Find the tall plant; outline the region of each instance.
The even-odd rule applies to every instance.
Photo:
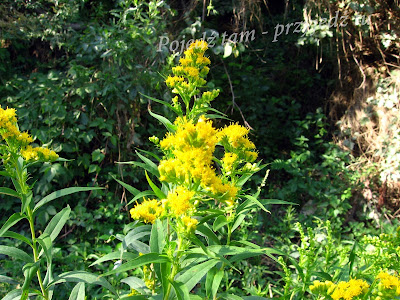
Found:
[[[268,212],[264,205],[272,201],[257,199],[261,186],[254,195],[248,195],[242,187],[254,174],[266,166],[256,161],[257,157],[255,146],[248,138],[248,129],[237,124],[232,124],[220,129],[213,127],[212,118],[224,117],[220,112],[210,107],[210,102],[218,96],[219,90],[202,91],[206,83],[205,77],[209,71],[210,60],[204,55],[209,45],[203,41],[196,41],[188,47],[180,61],[178,66],[172,68],[173,75],[169,76],[165,81],[175,95],[171,103],[147,97],[171,109],[177,116],[174,122],[150,111],[150,114],[163,123],[169,132],[161,141],[156,137],[150,138],[162,153],[161,157],[151,152],[136,153],[143,162],[128,162],[143,168],[151,190],[141,192],[129,185],[118,181],[136,196],[129,202],[136,204],[130,211],[133,222],[122,239],[123,248],[99,260],[95,264],[120,257],[119,266],[104,275],[106,276],[133,270],[143,276],[132,276],[121,280],[131,287],[130,297],[161,299],[190,299],[192,290],[208,299],[216,299],[220,296],[227,296],[227,292],[218,294],[227,267],[237,270],[234,265],[237,261],[253,256],[264,254],[271,255],[275,250],[260,247],[245,240],[235,240],[232,235],[253,208],[259,208]],[[203,289],[195,288],[204,277]],[[145,154],[157,161],[150,160]]]
[[[98,282],[114,290],[104,279],[98,281],[95,275],[84,272],[68,272],[56,277],[53,273],[53,244],[69,217],[71,209],[68,205],[52,218],[44,229],[39,229],[35,226],[38,213],[43,206],[60,197],[77,192],[98,189],[94,187],[78,187],[66,188],[52,193],[38,201],[34,201],[33,190],[34,183],[28,183],[30,176],[27,170],[34,164],[40,164],[54,161],[59,158],[55,152],[45,147],[35,147],[31,145],[33,138],[26,132],[20,132],[17,121],[16,110],[11,108],[4,109],[0,107],[0,155],[2,162],[3,170],[0,171],[0,175],[11,179],[14,189],[4,187],[0,187],[0,194],[4,194],[21,199],[21,210],[11,215],[0,229],[0,238],[9,238],[21,241],[31,249],[31,255],[19,248],[0,244],[0,253],[24,262],[22,269],[24,277],[23,282],[4,275],[0,276],[0,282],[16,283],[16,288],[8,293],[3,299],[28,299],[28,296],[36,296],[40,299],[50,300],[53,296],[55,284],[67,281],[82,281],[72,291],[70,299],[75,299],[84,292],[84,282],[91,283]],[[29,224],[29,236],[9,230],[16,224],[24,221]]]

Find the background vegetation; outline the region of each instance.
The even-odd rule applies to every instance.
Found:
[[[362,236],[383,233],[394,233],[399,223],[400,138],[398,117],[400,84],[399,58],[400,10],[398,1],[343,0],[339,1],[232,1],[48,0],[5,0],[0,3],[0,105],[17,109],[21,130],[29,130],[38,143],[47,145],[68,161],[49,164],[32,173],[36,196],[44,196],[57,189],[75,186],[101,186],[105,189],[58,199],[39,214],[43,224],[68,203],[72,207],[71,217],[58,240],[57,258],[59,271],[70,265],[83,271],[99,257],[109,253],[121,243],[117,235],[130,221],[126,205],[133,196],[114,180],[119,179],[139,189],[147,184],[142,170],[133,165],[121,165],[116,162],[136,160],[136,149],[146,150],[151,146],[147,138],[154,135],[161,138],[162,127],[148,113],[148,108],[155,112],[165,109],[146,98],[142,94],[168,101],[172,98],[164,82],[179,54],[171,51],[170,44],[160,47],[161,36],[180,41],[206,36],[216,38],[208,53],[212,62],[208,85],[222,90],[213,106],[226,113],[229,118],[251,128],[251,137],[270,171],[267,183],[261,191],[261,197],[287,200],[297,205],[270,206],[271,214],[260,212],[235,233],[262,245],[279,249],[296,259],[305,253],[298,250],[306,240],[296,222],[310,228],[309,235],[320,237],[321,243],[314,246],[324,248],[328,242],[344,248],[341,253],[350,253],[345,241],[360,240]],[[283,296],[288,282],[296,289],[312,279],[295,275],[289,280],[284,280],[284,267],[290,260],[280,262],[261,257],[239,263],[240,275],[234,271],[224,285],[231,293],[275,297]],[[17,211],[14,198],[1,195],[0,217]],[[21,266],[0,255],[0,274],[17,273]],[[255,39],[235,40],[235,34],[253,31]],[[330,220],[332,242],[327,241],[326,220]],[[101,272],[113,268],[112,264],[96,266]],[[101,299],[103,292],[100,288],[91,295]],[[253,183],[253,190],[262,180],[262,173]],[[298,300],[305,295],[305,289],[298,288]],[[0,283],[0,291],[7,291],[8,283]],[[11,186],[2,177],[0,186]],[[346,25],[341,26],[340,18],[345,16]],[[7,245],[10,241],[2,237],[1,243]],[[285,30],[278,36],[279,25]],[[27,230],[21,225],[20,232]]]

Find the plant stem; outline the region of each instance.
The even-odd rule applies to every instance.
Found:
[[[38,260],[38,253],[36,245],[36,239],[34,225],[34,220],[32,211],[30,207],[28,207],[27,210],[28,219],[30,226],[31,233],[32,239],[32,245],[34,260],[35,264]],[[41,276],[40,269],[38,269],[37,272],[37,276],[40,287],[42,294],[43,298],[47,300],[48,298],[48,294],[45,288],[44,289],[43,281]]]
[[[169,277],[169,281],[166,292],[163,298],[163,300],[168,300],[168,299],[170,295],[172,285],[170,282],[174,281],[174,279],[177,273],[178,273],[179,267],[180,253],[182,242],[180,235],[178,233],[178,242],[177,253],[173,263],[173,266]]]

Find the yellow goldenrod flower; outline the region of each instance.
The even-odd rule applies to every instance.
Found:
[[[145,222],[146,223],[154,223],[155,220],[163,213],[163,209],[159,202],[156,200],[147,200],[145,199],[142,203],[137,205],[133,208],[130,211],[131,217],[136,220],[141,220]]]
[[[195,193],[192,191],[187,190],[185,187],[179,186],[175,189],[176,190],[169,193],[168,193],[167,197],[167,201],[168,205],[171,209],[172,212],[176,217],[185,213],[190,209],[191,205],[190,201],[193,197]]]
[[[24,132],[20,133],[17,137],[17,139],[22,145],[26,145],[32,143],[33,140],[31,136],[26,132]]]
[[[209,58],[203,56],[199,56],[198,58],[197,56],[196,62],[197,64],[202,65],[207,65],[211,63]]]
[[[208,43],[203,40],[197,40],[193,43],[189,45],[188,50],[192,50],[193,52],[197,52],[204,53],[208,48]]]
[[[194,67],[187,67],[183,68],[184,72],[188,75],[187,76],[195,78],[198,78],[199,74],[199,69]]]
[[[21,150],[20,152],[23,158],[28,161],[37,160],[39,159],[38,152],[31,146],[27,146],[26,148]]]
[[[351,280],[347,282],[343,281],[339,282],[335,289],[331,295],[332,299],[335,300],[343,299],[346,300],[351,300],[355,297],[359,296],[367,292],[367,291],[369,287],[368,283],[363,280],[359,279],[351,279]]]
[[[166,82],[167,86],[171,87],[169,88],[173,88],[177,85],[176,84],[184,81],[184,78],[183,77],[175,76],[168,76],[165,82]]]
[[[224,155],[224,157],[222,159],[223,166],[225,170],[226,171],[231,173],[234,167],[234,166],[238,159],[238,155],[234,153],[226,152]]]
[[[390,293],[395,293],[397,297],[398,296],[400,295],[400,281],[399,277],[392,275],[389,274],[385,272],[381,272],[377,275],[376,279],[380,280],[379,286],[381,290],[385,290]]]
[[[198,223],[198,220],[195,219],[188,216],[184,216],[182,219],[182,221],[184,225],[186,228],[187,232],[193,232],[195,230]]]
[[[315,280],[311,286],[309,287],[311,292],[317,294],[330,294],[336,286],[333,282],[329,281],[321,282],[319,280]]]

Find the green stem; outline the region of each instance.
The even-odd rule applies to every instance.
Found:
[[[34,225],[34,220],[32,211],[30,207],[27,208],[28,219],[30,226],[31,233],[32,239],[32,245],[34,260],[35,264],[39,259],[38,258],[38,251],[36,245],[36,239]],[[43,282],[40,271],[40,269],[38,269],[37,274],[38,281],[39,283],[43,298],[47,300],[48,298],[48,293],[44,287]]]
[[[22,170],[15,164],[16,176],[22,196],[26,200],[29,194],[29,187],[26,182],[27,177],[26,174],[26,169],[22,168]],[[34,218],[32,210],[28,205],[26,211],[31,232],[34,263],[35,263],[39,260],[38,256],[38,252],[36,239],[34,225]],[[44,287],[43,282],[39,268],[37,271],[37,276],[43,298],[47,300],[49,295]]]
[[[232,231],[231,223],[228,223],[227,225],[228,229],[227,240],[227,246],[229,246],[231,241],[231,237]]]
[[[177,253],[173,263],[173,266],[169,277],[169,281],[166,292],[163,298],[163,300],[168,300],[168,299],[170,295],[172,285],[170,282],[174,281],[174,279],[179,270],[180,266],[179,265],[180,255],[181,257],[180,253],[182,242],[180,235],[178,233],[178,242]]]

